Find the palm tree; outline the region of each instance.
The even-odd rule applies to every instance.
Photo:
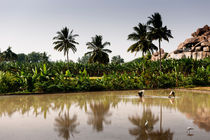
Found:
[[[54,46],[55,44],[54,49],[59,51],[61,51],[59,52],[64,51],[64,56],[67,55],[67,62],[69,62],[69,50],[70,48],[73,52],[74,54],[77,50],[75,45],[78,44],[79,44],[79,43],[75,41],[75,37],[80,36],[77,34],[73,34],[73,30],[72,29],[70,33],[69,30],[67,27],[64,27],[62,30],[57,32],[57,36],[56,36],[52,39],[56,41],[53,42]]]
[[[141,23],[139,23],[138,26],[133,27],[133,28],[135,32],[132,33],[128,35],[128,40],[137,41],[137,42],[133,44],[129,47],[127,51],[129,52],[130,51],[131,53],[136,52],[136,53],[140,51],[142,51],[142,55],[144,58],[144,54],[149,51],[152,52],[154,51],[152,50],[157,50],[157,48],[152,42],[148,35],[148,29],[147,25],[145,25]]]
[[[151,35],[149,35],[152,40],[158,40],[159,45],[160,61],[160,71],[161,69],[161,41],[164,40],[168,41],[169,43],[169,38],[173,38],[172,33],[171,35],[171,30],[167,29],[167,26],[165,26],[163,27],[162,19],[160,14],[159,13],[155,13],[150,17],[148,17],[149,19],[147,23],[149,26],[150,33],[149,34]]]
[[[87,42],[86,45],[88,46],[87,48],[91,50],[93,50],[84,54],[86,55],[91,54],[91,56],[89,60],[90,63],[94,62],[94,63],[96,62],[104,64],[108,64],[109,62],[109,57],[108,53],[111,53],[112,51],[108,49],[103,49],[106,47],[104,46],[111,45],[110,42],[106,42],[102,43],[102,41],[103,37],[101,35],[97,35],[94,37],[92,37],[92,41],[91,42]]]
[[[139,23],[138,26],[133,27],[133,28],[135,32],[132,33],[128,35],[128,40],[136,41],[136,43],[132,44],[128,49],[127,51],[129,52],[130,51],[131,53],[136,52],[136,53],[140,51],[142,51],[142,56],[144,59],[144,54],[148,52],[153,52],[153,50],[157,50],[157,47],[153,44],[151,39],[149,37],[148,30],[148,26],[141,23]],[[143,66],[143,71],[144,69],[144,64]]]

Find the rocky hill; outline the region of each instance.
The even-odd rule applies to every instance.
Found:
[[[192,36],[192,37],[185,40],[184,42],[180,43],[180,44],[176,50],[168,54],[163,52],[164,54],[161,53],[161,55],[165,55],[167,59],[171,58],[176,59],[186,58],[201,59],[205,58],[209,56],[210,56],[210,27],[207,25],[206,25],[202,28],[198,28],[197,31],[191,34]],[[157,60],[159,59],[159,55],[158,53],[154,53],[152,56],[152,60]]]

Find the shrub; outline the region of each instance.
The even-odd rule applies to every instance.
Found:
[[[20,84],[19,83],[16,77],[12,74],[8,72],[0,72],[0,93],[7,93],[12,92],[19,91]]]

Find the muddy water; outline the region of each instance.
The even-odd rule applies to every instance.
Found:
[[[204,94],[194,93],[183,91],[176,91],[176,98],[167,98],[169,90],[153,90],[149,91],[145,91],[145,96],[141,100],[137,95],[137,91],[96,92],[90,93],[61,94],[26,96],[0,96],[0,140],[74,140],[156,140],[206,140],[210,140],[210,94]],[[189,131],[187,131],[188,126],[194,129]]]

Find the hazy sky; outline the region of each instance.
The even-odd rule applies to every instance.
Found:
[[[53,42],[52,38],[56,35],[56,32],[60,30],[65,26],[71,29],[73,29],[75,34],[79,34],[79,37],[75,39],[80,43],[77,47],[78,51],[74,54],[70,50],[70,59],[76,61],[78,57],[82,57],[87,50],[86,42],[91,41],[91,38],[97,34],[102,35],[104,40],[111,42],[111,46],[106,47],[112,50],[110,57],[117,55],[119,55],[125,59],[125,61],[129,61],[141,55],[141,53],[136,54],[127,53],[127,48],[134,42],[126,40],[128,35],[133,32],[132,28],[140,22],[142,23],[146,23],[148,19],[154,12],[159,12],[162,16],[164,25],[171,29],[174,37],[169,42],[163,41],[162,46],[165,51],[170,52],[176,49],[178,45],[191,35],[197,28],[202,27],[207,24],[210,25],[210,0],[0,0],[0,47],[1,51],[5,51],[9,45],[15,53],[25,53],[27,54],[33,51],[40,52],[46,51],[50,56],[51,60],[64,60],[63,52],[58,52],[53,49]]]

